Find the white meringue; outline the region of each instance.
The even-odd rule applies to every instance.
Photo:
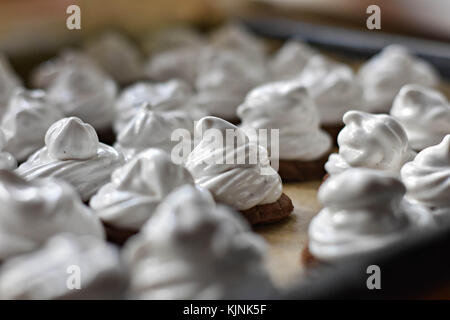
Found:
[[[444,138],[440,144],[426,148],[419,153],[413,161],[404,165],[401,171],[401,176],[407,190],[405,199],[415,206],[419,206],[425,208],[438,221],[443,220],[447,221],[450,220],[450,134]]]
[[[400,180],[390,174],[376,170],[358,168],[348,170],[340,175],[332,176],[326,180],[319,190],[318,197],[324,207],[312,220],[309,226],[308,235],[309,250],[311,254],[321,261],[333,261],[357,254],[365,253],[369,251],[383,248],[399,240],[403,239],[415,225],[410,218],[402,209],[401,202],[405,189]]]
[[[120,256],[117,248],[100,239],[90,236],[82,236],[70,234],[60,234],[49,239],[44,246],[34,252],[12,258],[2,265],[0,273],[0,300],[10,300],[87,299],[117,299],[122,298],[126,285],[126,275],[121,265]],[[76,280],[71,281],[78,273],[80,277],[79,288]]]
[[[282,193],[282,185],[280,176],[270,165],[266,149],[254,143],[250,143],[248,138],[242,130],[222,119],[214,117],[203,117],[196,125],[195,134],[202,139],[188,156],[185,164],[187,169],[191,172],[197,184],[211,192],[216,201],[226,204],[238,210],[243,210],[251,208],[257,205],[273,203],[279,199]],[[230,133],[237,138],[232,141],[226,138]]]
[[[94,60],[89,56],[83,52],[73,49],[63,49],[61,53],[56,57],[44,62],[32,71],[30,82],[34,88],[48,88],[55,80],[63,70],[74,68],[81,68],[94,69],[100,72],[102,72]]]
[[[62,181],[50,178],[38,179],[28,182],[9,171],[2,170],[0,174],[0,203],[2,208],[0,216],[0,261],[16,255],[34,250],[44,243],[47,238],[63,232],[91,235],[100,238],[104,237],[103,228],[98,218],[81,202],[79,197],[70,185]]]
[[[19,88],[12,96],[2,119],[1,124],[6,140],[4,150],[12,154],[18,161],[25,161],[29,155],[44,145],[44,139],[47,129],[55,122],[63,117],[63,115],[57,106],[50,101],[44,91],[40,90],[35,90],[27,91]]]
[[[395,99],[390,114],[398,120],[403,126],[408,136],[409,141],[412,148],[419,151],[427,147],[438,144],[442,140],[445,135],[450,134],[450,104],[445,96],[438,91],[418,85],[411,84],[403,87]]]
[[[252,232],[246,222],[236,213],[225,207],[216,207],[192,186],[183,186],[168,196],[158,208],[156,213],[146,224],[140,234],[128,241],[124,250],[124,258],[129,266],[132,275],[129,294],[131,298],[146,299],[250,299],[267,298],[275,292],[264,264],[265,247],[263,240]]]
[[[86,52],[115,80],[120,83],[129,83],[137,80],[143,77],[142,66],[142,57],[137,47],[128,39],[119,33],[113,32],[107,32],[94,39],[86,44]]]
[[[0,127],[0,170],[11,170],[16,168],[17,166],[17,162],[13,155],[7,152],[3,151],[6,143],[6,140],[3,132]]]
[[[116,144],[113,147],[122,152],[127,160],[131,159],[136,154],[148,148],[159,148],[170,154],[172,153],[174,147],[181,142],[172,139],[172,135],[175,131],[182,129],[189,135],[183,139],[182,144],[186,143],[191,151],[193,142],[191,139],[194,128],[194,122],[190,117],[188,113],[181,111],[170,111],[164,112],[152,110],[148,103],[143,103],[139,111],[123,130],[118,135]]]
[[[198,31],[191,27],[186,25],[180,25],[172,27],[167,27],[162,29],[157,32],[150,35],[144,39],[143,44],[144,49],[147,53],[151,53],[167,51],[174,49],[183,48],[192,48],[204,46],[206,43],[206,39]]]
[[[321,157],[330,150],[332,144],[330,136],[319,128],[319,116],[315,105],[308,93],[306,88],[293,81],[287,82],[274,82],[266,84],[256,88],[249,92],[244,102],[238,107],[237,114],[242,121],[241,128],[246,129],[279,129],[279,141],[278,146],[280,159],[314,160]],[[271,151],[271,144],[268,140],[268,150]],[[249,135],[250,139],[254,140],[254,135]]]
[[[15,73],[13,69],[9,64],[7,59],[4,55],[0,53],[0,117],[4,111],[4,107],[8,102],[10,97],[15,90],[16,89],[22,86],[21,80],[19,78]]]
[[[90,205],[102,221],[114,227],[137,231],[154,213],[156,207],[167,195],[175,189],[185,184],[194,185],[194,181],[190,173],[183,167],[172,163],[169,155],[163,151],[158,149],[148,149],[136,155],[133,159],[123,166],[115,170],[112,174],[110,182],[102,187],[90,200]]]
[[[363,167],[387,171],[398,174],[402,166],[407,162],[413,160],[416,154],[410,147],[408,141],[406,133],[400,123],[391,116],[382,114],[379,115],[366,113],[361,111],[349,111],[344,115],[343,120],[345,126],[338,135],[339,154],[331,154],[328,161],[325,165],[326,171],[330,174],[339,173],[353,167]]]
[[[250,59],[259,60],[259,62],[263,62],[266,58],[266,48],[264,42],[251,33],[242,25],[234,23],[224,24],[221,28],[213,31],[210,37],[210,41],[211,45],[219,50],[230,50],[234,51],[238,54],[243,55]]]
[[[391,45],[385,48],[362,66],[359,71],[357,77],[363,88],[364,109],[369,112],[388,112],[396,95],[403,86],[407,84],[417,84],[427,86],[435,86],[439,81],[438,73],[429,63],[414,56],[405,47],[398,45]]]
[[[22,164],[16,169],[16,173],[28,180],[33,180],[39,177],[56,177],[65,180],[74,186],[80,194],[82,199],[86,201],[103,185],[108,182],[111,172],[124,163],[124,159],[123,155],[110,146],[99,143],[97,135],[93,127],[86,123],[75,117],[60,119],[49,128],[45,137],[45,146],[29,157],[27,161]]]
[[[312,56],[316,54],[316,51],[301,41],[295,40],[290,40],[285,43],[276,53],[269,62],[269,67],[271,78],[274,80],[290,80],[299,76]]]
[[[116,84],[111,80],[94,68],[77,68],[76,66],[72,68],[64,68],[56,77],[48,89],[48,96],[50,100],[59,105],[66,116],[75,116],[90,124],[100,131],[111,126],[114,115],[114,106],[117,90]]]
[[[203,51],[199,68],[198,76],[196,82],[197,96],[196,101],[202,110],[206,110],[208,113],[225,119],[232,120],[236,118],[236,110],[239,105],[244,99],[246,94],[254,87],[264,82],[267,76],[264,69],[247,58],[245,58],[233,51],[221,51],[209,49]]]
[[[166,82],[160,83],[139,82],[126,88],[119,96],[115,105],[116,113],[116,117],[114,123],[114,129],[118,134],[125,127],[138,112],[143,103],[148,103],[150,109],[159,111],[178,110],[184,110],[190,113],[190,118],[196,120],[206,115],[196,105],[193,100],[194,96],[192,88],[185,81],[173,79]]]
[[[202,48],[196,47],[180,47],[152,54],[144,67],[146,76],[152,80],[161,82],[173,79],[181,79],[193,86],[197,75],[197,70]]]
[[[350,110],[355,109],[359,106],[361,98],[361,90],[355,78],[353,70],[347,65],[335,62],[320,54],[316,54],[308,60],[308,62],[297,79],[301,85],[305,86],[314,100],[318,109],[321,123],[329,125],[341,124],[344,113]]]

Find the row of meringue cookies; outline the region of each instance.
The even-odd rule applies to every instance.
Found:
[[[186,184],[174,190],[158,206],[152,216],[144,225],[140,233],[129,240],[121,251],[118,247],[105,241],[105,232],[97,215],[83,203],[73,187],[58,178],[39,178],[28,181],[7,170],[0,170],[0,202],[2,209],[0,218],[0,299],[242,299],[271,297],[277,292],[264,265],[266,251],[264,241],[252,232],[247,222],[237,213],[228,207],[217,205],[208,194],[191,185]]]
[[[339,152],[331,155],[325,166],[327,173],[319,190],[318,197],[323,208],[311,221],[308,233],[308,244],[302,254],[302,262],[306,265],[335,262],[341,259],[380,250],[394,243],[398,244],[414,234],[444,225],[450,221],[450,105],[446,97],[436,90],[422,86],[408,84],[403,87],[394,100],[390,114],[372,114],[360,111],[348,111],[343,118],[345,126],[338,136]]]

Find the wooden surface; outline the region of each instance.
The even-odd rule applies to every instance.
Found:
[[[300,254],[305,244],[307,236],[307,228],[312,217],[319,211],[320,207],[316,196],[320,181],[284,184],[283,191],[292,199],[294,206],[294,211],[291,217],[280,223],[264,226],[257,227],[255,231],[266,239],[269,251],[267,264],[272,277],[275,283],[280,287],[286,287],[292,285],[301,279],[302,271],[302,267],[299,261]]]

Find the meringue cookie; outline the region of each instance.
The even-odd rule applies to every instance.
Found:
[[[117,248],[100,239],[90,236],[84,236],[69,234],[61,234],[50,238],[43,247],[35,252],[15,257],[9,260],[2,266],[0,274],[0,300],[25,300],[72,299],[116,299],[121,298],[125,290],[126,282],[126,275],[120,264],[120,256]],[[80,282],[76,284],[76,280],[69,281],[79,270]],[[79,289],[75,288],[79,283]],[[75,286],[70,288],[69,284]]]
[[[211,34],[210,39],[211,45],[219,50],[232,50],[239,54],[247,56],[249,59],[258,60],[261,62],[266,59],[266,49],[263,41],[259,39],[251,33],[242,25],[234,23],[229,23],[216,30]]]
[[[166,111],[168,112],[153,111],[148,103],[144,103],[136,115],[120,133],[117,138],[117,141],[114,147],[125,155],[125,158],[128,160],[138,153],[149,148],[156,148],[161,149],[170,154],[172,153],[173,148],[179,144],[179,142],[171,138],[175,130],[186,130],[189,136],[184,138],[181,143],[187,143],[190,151],[192,148],[192,143],[191,139],[194,125],[194,121],[190,118],[188,113],[181,111]]]
[[[47,130],[54,122],[64,117],[57,105],[56,107],[47,97],[46,93],[41,90],[35,90],[27,91],[19,88],[12,96],[2,119],[1,124],[6,140],[4,150],[12,154],[19,161],[25,161],[29,155],[44,145],[43,141]]]
[[[236,110],[239,105],[244,99],[246,94],[254,87],[264,82],[266,75],[266,71],[249,60],[232,51],[220,51],[209,49],[203,51],[198,75],[196,82],[197,96],[196,100],[202,110],[206,110],[210,114],[233,121],[236,117]]]
[[[145,64],[144,68],[146,76],[153,81],[160,81],[158,82],[167,81],[173,79],[181,79],[192,85],[194,84],[197,76],[197,70],[202,48],[200,47],[193,47],[189,46],[187,47],[182,47],[165,50],[161,52],[156,52],[150,56],[149,60]]]
[[[86,52],[115,80],[120,83],[129,83],[143,77],[142,70],[142,57],[137,47],[128,39],[119,33],[111,32],[107,32],[86,44]]]
[[[156,207],[171,191],[185,184],[194,185],[194,181],[190,173],[183,167],[172,163],[169,155],[163,151],[158,149],[149,149],[138,154],[130,161],[123,166],[117,169],[112,173],[111,182],[103,186],[90,200],[90,205],[102,221],[112,226],[130,230],[139,230],[142,226],[154,213]]]
[[[450,133],[450,104],[445,96],[438,91],[418,85],[413,84],[404,86],[396,97],[390,112],[391,115],[397,119],[404,127],[408,137],[411,147],[416,150],[421,150],[427,147],[438,144],[442,140],[445,135]]]
[[[206,39],[198,31],[191,27],[183,25],[173,26],[175,27],[164,28],[144,39],[143,47],[146,52],[151,53],[167,51],[172,49],[185,48],[200,47],[205,45]]]
[[[358,73],[357,77],[363,88],[364,109],[369,112],[388,112],[396,95],[403,86],[407,84],[417,84],[427,86],[435,86],[439,81],[438,73],[430,64],[425,61],[415,57],[405,47],[398,45],[390,45],[384,49],[361,67]]]
[[[444,138],[440,144],[426,148],[420,152],[412,162],[405,164],[401,171],[401,176],[407,190],[405,199],[415,206],[419,206],[424,208],[439,221],[443,220],[447,221],[450,220],[450,134]]]
[[[38,179],[28,182],[9,171],[1,170],[0,175],[0,203],[2,208],[0,216],[0,260],[4,260],[15,255],[31,251],[39,247],[48,237],[64,232],[89,235],[99,238],[104,238],[104,231],[98,218],[81,202],[79,197],[71,186],[60,180],[50,178]]]
[[[275,292],[264,264],[265,247],[263,240],[252,232],[247,224],[239,215],[227,208],[220,206],[216,207],[192,186],[184,186],[169,195],[158,208],[155,214],[142,229],[141,233],[127,242],[124,251],[124,259],[129,266],[132,275],[129,294],[131,298],[146,299],[250,299],[267,298]]]
[[[9,64],[6,57],[0,53],[0,117],[4,111],[4,107],[8,102],[10,97],[16,88],[23,86],[18,76],[14,72],[13,68]]]
[[[313,218],[309,226],[308,234],[309,250],[311,254],[321,261],[333,261],[353,255],[365,253],[369,251],[383,248],[399,240],[403,239],[414,226],[413,222],[402,209],[401,201],[406,189],[399,179],[385,172],[375,170],[358,168],[348,170],[340,175],[332,176],[326,180],[319,190],[318,197],[324,208]]]
[[[260,146],[250,142],[248,138],[242,130],[222,119],[214,117],[204,117],[196,124],[195,134],[202,139],[188,156],[185,164],[187,169],[191,172],[197,184],[211,192],[216,201],[226,204],[238,210],[246,210],[257,205],[273,203],[279,199],[282,193],[282,186],[280,177],[274,169],[270,167],[270,162],[267,156],[267,150]],[[237,142],[226,139],[227,131],[236,137]],[[258,155],[252,159],[252,154]]]
[[[361,89],[357,83],[353,70],[349,66],[332,61],[319,53],[309,59],[301,74],[297,77],[299,82],[308,89],[317,106],[322,124],[341,124],[344,113],[352,109],[356,109],[360,102],[361,98]]]
[[[114,123],[114,130],[119,133],[131,120],[138,112],[143,102],[147,102],[152,110],[164,111],[173,110],[184,110],[189,112],[192,119],[196,120],[206,115],[196,105],[193,101],[194,94],[192,89],[185,81],[174,79],[169,81],[161,83],[157,83],[139,82],[125,89],[119,96],[115,105],[116,113],[116,117]]]
[[[31,76],[30,81],[33,87],[38,88],[48,88],[63,70],[74,68],[81,68],[94,69],[101,73],[100,68],[90,56],[80,51],[73,49],[63,49],[61,53],[58,56],[43,63],[33,70]]]
[[[295,40],[289,40],[276,53],[269,62],[269,68],[272,80],[290,80],[299,76],[312,56],[316,54],[316,51],[301,41]]]
[[[378,115],[366,113],[361,111],[349,111],[344,115],[343,120],[345,126],[338,136],[339,153],[331,154],[328,161],[325,165],[326,171],[330,174],[340,173],[351,167],[363,167],[387,171],[395,173],[399,173],[402,166],[407,162],[413,160],[416,154],[410,147],[408,141],[406,133],[400,123],[391,116],[382,114]]]
[[[265,84],[250,91],[245,100],[238,108],[237,114],[242,121],[241,128],[245,130],[248,129],[279,129],[279,141],[278,146],[280,159],[288,159],[313,160],[321,157],[331,149],[331,137],[319,128],[319,116],[314,103],[310,97],[305,87],[301,86],[296,82],[274,82]],[[268,141],[268,149],[271,149],[270,141]],[[253,135],[249,135],[250,139],[252,139]]]
[[[11,170],[16,168],[17,166],[17,162],[13,155],[7,152],[3,151],[6,141],[3,131],[0,128],[0,170]]]
[[[59,105],[66,116],[75,116],[80,118],[87,122],[99,130],[105,129],[111,126],[114,115],[114,106],[117,90],[116,84],[111,80],[94,68],[77,68],[76,66],[72,68],[66,68],[60,71],[48,89],[48,96],[50,100]]]
[[[97,135],[93,127],[86,123],[75,117],[71,117],[62,119],[53,124],[48,130],[45,137],[45,146],[37,151],[25,162],[16,169],[16,173],[28,180],[33,180],[39,177],[56,177],[65,180],[74,186],[80,194],[82,199],[86,201],[103,185],[107,183],[112,171],[124,163],[124,159],[123,155],[110,146],[99,143]]]

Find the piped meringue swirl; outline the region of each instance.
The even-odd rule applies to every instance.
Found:
[[[16,168],[17,166],[17,162],[13,155],[7,152],[3,151],[6,141],[3,131],[0,128],[0,170],[11,170]]]
[[[445,135],[450,133],[450,104],[445,96],[438,91],[418,85],[406,85],[400,91],[394,101],[390,114],[397,119],[403,126],[408,136],[409,141],[412,148],[419,151],[427,147],[435,145],[441,141]]]
[[[350,169],[343,173],[327,179],[319,190],[318,196],[323,208],[311,221],[308,232],[309,240],[309,251],[318,259],[322,261],[333,261],[357,254],[365,253],[369,251],[383,248],[405,237],[414,225],[409,216],[402,210],[401,201],[406,189],[399,179],[386,172],[376,170],[359,168],[357,169]]]
[[[2,266],[0,274],[0,300],[18,300],[93,299],[118,299],[123,298],[126,284],[126,275],[124,269],[121,265],[120,256],[117,248],[96,237],[70,234],[58,234],[49,239],[39,250],[10,259]],[[69,287],[68,283],[76,286],[67,279],[80,270],[80,287],[77,289]]]
[[[238,108],[237,113],[242,120],[241,126],[244,130],[249,129],[279,129],[279,158],[286,159],[313,160],[319,158],[329,151],[331,146],[331,140],[330,136],[320,129],[319,116],[314,103],[306,89],[297,82],[291,81],[284,82],[276,82],[265,84],[250,91],[245,100]],[[272,149],[268,140],[268,150]],[[253,135],[248,135],[252,140]]]
[[[31,154],[40,148],[44,145],[44,138],[48,128],[56,121],[64,117],[57,106],[50,101],[44,91],[40,90],[28,90],[18,89],[12,96],[1,122],[1,126],[5,134],[6,143],[4,149],[12,154],[19,161],[24,161]]]
[[[185,164],[187,169],[191,172],[197,184],[211,192],[216,201],[226,204],[239,210],[249,209],[257,205],[276,202],[282,194],[282,186],[280,176],[270,166],[270,162],[267,156],[267,150],[255,143],[251,143],[243,131],[225,120],[214,117],[204,117],[196,124],[195,133],[198,137],[202,137],[200,142],[188,156]],[[236,138],[231,141],[227,138],[230,134]],[[252,159],[254,154],[258,155]]]
[[[351,167],[363,167],[399,173],[401,168],[405,163],[414,159],[416,153],[410,148],[405,130],[403,128],[397,120],[390,116],[381,114],[379,115],[366,113],[361,111],[349,111],[344,115],[343,120],[345,126],[338,136],[339,153],[331,154],[328,161],[325,165],[327,172],[331,174],[339,173]]]
[[[450,220],[450,134],[445,136],[441,143],[437,145],[429,147],[421,151],[412,162],[405,164],[401,171],[401,177],[407,189],[406,199],[417,205],[423,206],[434,216],[438,219]]]
[[[355,109],[359,106],[361,98],[361,89],[356,80],[352,69],[346,65],[332,61],[320,54],[316,54],[308,60],[308,62],[299,76],[298,81],[308,89],[317,106],[322,124],[341,124],[344,113],[349,110]]]
[[[15,73],[13,69],[8,62],[7,58],[2,54],[0,52],[0,116],[3,114],[5,105],[7,104],[11,96],[16,89],[22,86],[21,80],[19,78]]]
[[[236,213],[225,207],[214,205],[192,186],[185,186],[178,189],[168,196],[158,208],[156,213],[147,223],[139,235],[128,241],[124,250],[124,259],[132,272],[130,291],[131,298],[146,299],[233,299],[266,298],[275,292],[264,264],[265,245],[261,238],[253,233],[246,222]]]
[[[48,238],[54,235],[65,232],[90,235],[100,238],[104,238],[104,231],[98,218],[83,204],[73,188],[63,181],[51,178],[39,179],[29,182],[19,177],[12,172],[1,170],[0,175],[0,201],[2,209],[0,216],[0,260],[4,260],[15,255],[31,251],[39,247]]]
[[[163,150],[170,154],[175,146],[177,146],[180,142],[172,139],[172,134],[177,130],[184,130],[188,136],[183,136],[182,144],[187,143],[191,151],[193,141],[191,140],[194,127],[194,123],[189,114],[183,111],[169,111],[165,112],[157,111],[153,111],[151,107],[148,103],[143,103],[139,111],[135,116],[120,133],[114,146],[118,150],[122,152],[127,160],[131,159],[135,155],[141,151],[150,148],[158,148]]]
[[[46,146],[37,151],[16,169],[16,173],[28,180],[33,180],[39,177],[56,177],[65,180],[74,186],[80,194],[84,201],[88,200],[101,186],[108,182],[111,172],[125,162],[123,155],[111,147],[98,142],[98,137],[93,127],[86,123],[75,117],[71,117],[62,119],[52,125],[48,130],[45,139]]]
[[[371,112],[388,112],[396,95],[403,86],[407,84],[417,84],[431,87],[437,85],[439,78],[438,72],[427,62],[416,57],[405,47],[398,45],[391,45],[385,48],[362,66],[358,72],[357,76],[363,88],[363,106],[366,111]]]
[[[173,190],[185,184],[194,185],[194,181],[190,173],[183,167],[172,163],[170,156],[163,151],[158,149],[148,149],[136,155],[133,159],[123,166],[117,169],[112,173],[111,182],[103,186],[91,199],[90,205],[103,222],[113,226],[130,230],[139,230],[142,226],[154,213],[155,209],[164,198]]]

